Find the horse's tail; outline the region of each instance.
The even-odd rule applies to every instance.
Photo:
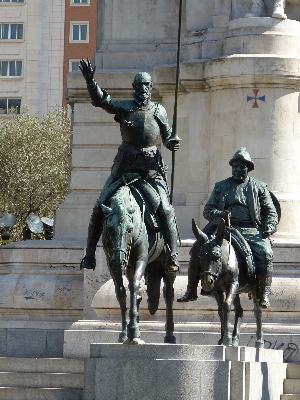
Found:
[[[155,314],[157,310],[159,305],[161,280],[162,278],[161,269],[155,264],[158,264],[154,261],[147,266],[145,274],[145,279],[147,287],[147,293],[148,309],[150,314],[153,315]]]

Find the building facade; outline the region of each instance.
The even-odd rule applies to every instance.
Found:
[[[39,0],[0,0],[0,7],[0,114],[5,115],[9,114],[9,109],[13,106],[18,107],[18,113],[26,105],[31,113],[43,114],[56,107],[61,105],[63,86],[63,62],[65,6],[63,0],[53,0],[49,2],[43,2]]]
[[[78,67],[80,59],[85,58],[93,59],[96,48],[97,24],[97,0],[65,0],[65,20],[64,35],[65,39],[64,50],[63,83],[65,89],[69,72],[78,71]],[[62,102],[65,104],[65,92],[64,90]]]
[[[42,115],[64,104],[64,86],[67,80],[68,71],[77,70],[80,58],[86,57],[92,58],[96,49],[97,0],[53,0],[49,2],[38,0],[0,0],[0,115],[4,116],[9,115],[11,107],[17,107],[19,113],[26,106],[30,113]]]

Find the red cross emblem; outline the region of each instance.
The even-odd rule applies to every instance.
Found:
[[[258,97],[258,95],[259,89],[253,89],[254,95],[254,97],[250,96],[247,95],[247,102],[253,100],[254,100],[254,104],[253,104],[252,108],[259,108],[257,101],[258,100],[265,102],[265,95],[263,96]]]

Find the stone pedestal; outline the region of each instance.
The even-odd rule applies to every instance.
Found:
[[[299,290],[299,245],[274,242],[274,274],[270,299],[272,308],[263,312],[262,322],[266,349],[283,349],[284,362],[295,362],[300,363],[300,334],[299,321],[300,303],[298,294]],[[101,246],[97,254],[98,263],[95,271],[85,271],[84,304],[84,319],[74,323],[64,334],[64,357],[71,358],[84,358],[88,356],[90,344],[95,342],[108,343],[117,343],[119,334],[121,330],[121,315],[118,303],[115,296],[114,284],[110,278]],[[180,254],[181,273],[177,275],[174,287],[174,294],[175,300],[173,305],[176,340],[178,344],[216,345],[220,337],[220,324],[216,301],[212,298],[200,295],[200,283],[198,290],[199,297],[197,301],[182,303],[175,301],[185,293],[187,282],[187,268],[189,257],[189,252],[192,241],[184,242],[185,246],[179,248]],[[160,299],[159,309],[154,316],[150,315],[147,308],[147,298],[145,286],[143,283],[140,292],[143,298],[139,309],[141,337],[146,343],[163,343],[165,332],[165,305],[162,292]],[[253,302],[249,300],[247,294],[241,294],[241,303],[244,310],[244,315],[241,327],[241,336],[240,345],[254,348],[256,327],[253,311]],[[234,314],[232,310],[230,321],[233,326],[234,320]],[[127,287],[125,276],[124,278],[125,287]]]
[[[92,344],[89,357],[85,361],[85,371],[84,400],[111,400],[119,398],[123,400],[155,399],[210,400],[246,400],[279,399],[283,391],[283,380],[286,375],[286,367],[282,359],[282,351],[257,349],[253,349],[242,347],[238,348],[219,346],[165,345],[134,345]]]

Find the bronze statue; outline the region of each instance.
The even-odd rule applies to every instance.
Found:
[[[124,342],[129,344],[144,343],[140,339],[140,332],[138,324],[138,310],[141,299],[139,292],[141,278],[145,275],[145,281],[147,286],[148,308],[151,315],[155,315],[159,304],[161,279],[164,283],[163,293],[166,305],[166,335],[164,339],[164,343],[177,343],[174,335],[173,310],[174,291],[173,286],[177,273],[167,271],[167,258],[164,246],[164,241],[161,231],[156,228],[149,218],[151,211],[146,199],[144,214],[139,210],[144,201],[139,190],[142,186],[136,184],[141,180],[137,173],[125,173],[122,178],[127,184],[120,187],[108,202],[108,206],[102,205],[104,215],[103,232],[103,246],[107,259],[108,266],[115,285],[116,296],[120,306],[122,321],[122,330],[119,336],[119,342]],[[123,281],[123,271],[124,269],[129,285],[130,300],[129,313],[126,304],[126,292]],[[156,206],[160,202],[157,198]]]
[[[92,67],[89,61],[81,60],[79,68],[83,73],[92,102],[95,107],[99,107],[111,114],[115,115],[115,121],[119,123],[122,139],[122,143],[119,148],[111,170],[111,175],[104,186],[100,196],[96,202],[89,224],[86,254],[81,263],[81,267],[95,270],[95,252],[97,244],[102,232],[103,216],[101,205],[106,204],[111,196],[114,185],[125,173],[133,172],[138,174],[145,183],[149,184],[160,200],[159,204],[155,210],[161,226],[168,256],[168,271],[179,271],[177,244],[177,229],[174,210],[169,201],[169,194],[166,181],[166,169],[156,144],[160,134],[164,146],[173,151],[177,151],[179,147],[179,141],[170,140],[172,131],[168,123],[166,111],[162,105],[151,101],[152,79],[148,73],[144,72],[136,74],[132,85],[134,90],[132,100],[114,101],[105,90],[99,88],[94,79],[95,68]]]
[[[229,163],[232,167],[232,177],[226,179],[220,182],[216,183],[212,193],[204,209],[204,217],[210,221],[217,217],[221,217],[226,220],[230,219],[231,226],[242,236],[250,247],[254,259],[257,291],[256,295],[262,308],[270,308],[270,297],[273,267],[273,253],[271,245],[270,237],[276,230],[278,222],[279,212],[273,204],[277,202],[275,196],[269,192],[265,183],[248,176],[248,173],[254,169],[254,164],[249,154],[246,149],[242,147],[234,155]],[[197,287],[200,277],[200,272],[193,257],[193,249],[190,263],[188,279],[188,287],[186,293],[178,301],[188,301],[197,299]],[[251,254],[247,249],[245,243],[240,246],[250,273],[252,263],[251,258]],[[242,243],[241,237],[234,237],[237,242]]]
[[[200,273],[202,289],[201,293],[207,296],[211,296],[216,299],[218,306],[218,312],[221,324],[221,337],[218,343],[228,346],[239,346],[240,330],[243,314],[243,309],[240,302],[239,293],[248,293],[249,298],[253,298],[254,309],[254,313],[256,320],[256,336],[255,347],[259,348],[263,348],[264,344],[262,328],[262,309],[257,298],[253,264],[245,263],[243,256],[246,249],[247,252],[247,244],[237,230],[232,227],[225,229],[225,220],[220,217],[216,217],[213,221],[204,228],[206,232],[199,230],[193,219],[193,231],[197,240],[194,244],[191,259],[195,267],[197,266]],[[234,306],[235,319],[233,333],[230,332],[230,327],[229,318],[232,305]]]
[[[246,14],[244,18],[253,17],[262,17],[267,9],[269,8],[269,1],[265,0],[252,0],[252,8],[251,13]],[[284,11],[285,7],[285,0],[272,0],[272,12],[271,16],[274,18],[282,19],[286,19],[287,17]]]

